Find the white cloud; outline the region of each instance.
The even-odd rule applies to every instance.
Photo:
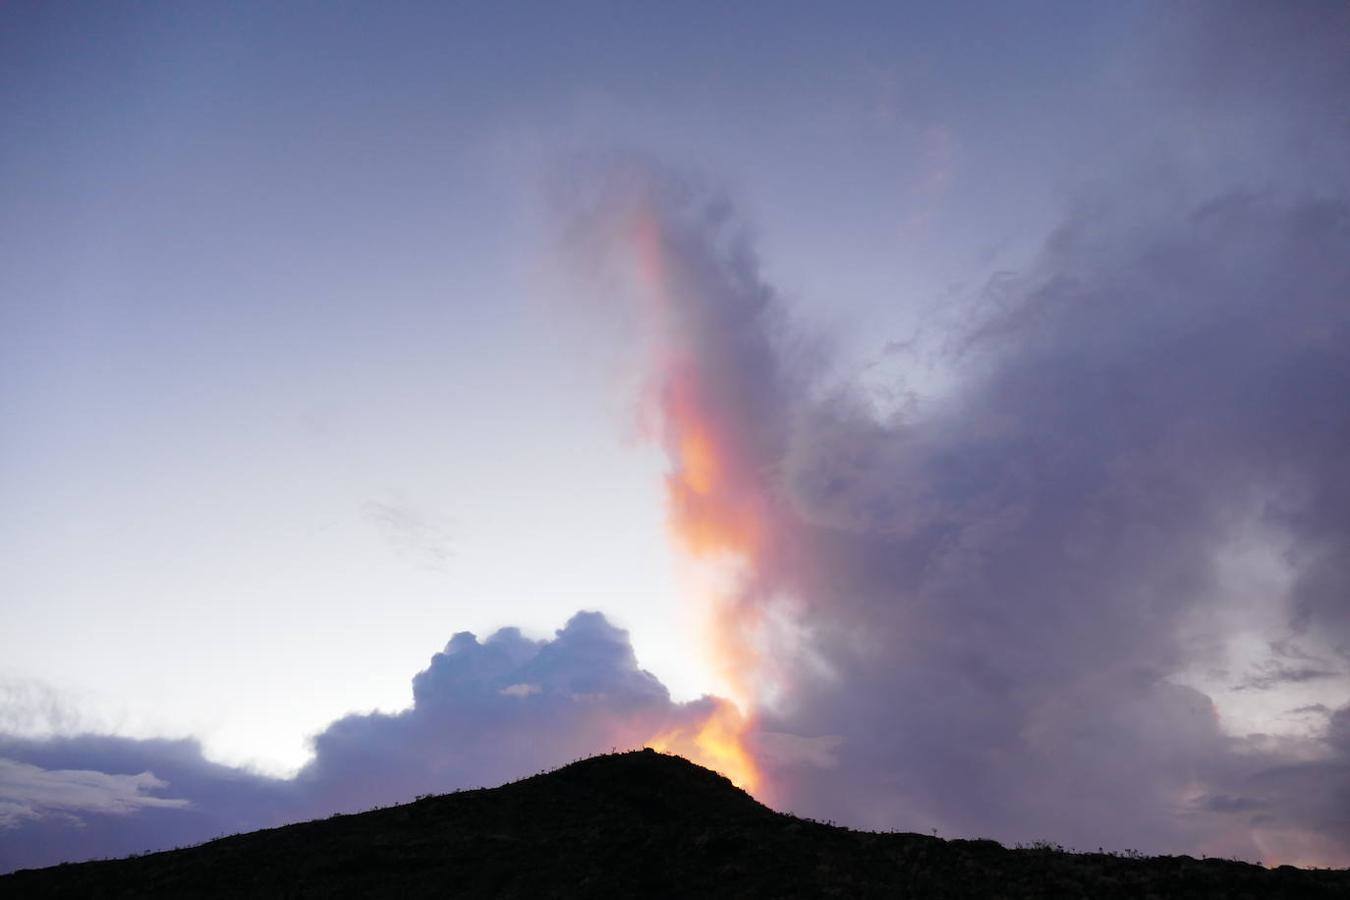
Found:
[[[11,827],[26,819],[38,819],[53,813],[77,814],[81,813],[126,814],[148,807],[181,808],[190,805],[187,799],[158,797],[147,793],[167,787],[167,783],[147,771],[132,775],[107,773],[89,770],[47,770],[38,766],[0,758],[0,828]]]

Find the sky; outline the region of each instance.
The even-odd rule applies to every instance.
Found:
[[[1350,211],[1350,20],[1343,3],[1026,3],[1018,4],[360,4],[6,4],[0,7],[0,819],[0,870],[191,843],[225,833],[509,780],[608,749],[652,745],[715,767],[774,807],[864,827],[1317,865],[1350,865]]]

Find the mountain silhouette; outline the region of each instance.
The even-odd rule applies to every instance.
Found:
[[[675,756],[645,750],[594,757],[501,787],[420,798],[413,803],[217,839],[202,845],[124,859],[69,864],[0,876],[0,897],[254,897],[589,896],[785,897],[789,896],[1042,897],[1350,897],[1350,870],[1273,869],[1227,860],[1069,853],[1057,848],[1008,849],[988,840],[946,840],[915,834],[861,832],[778,813],[762,805],[722,776]]]

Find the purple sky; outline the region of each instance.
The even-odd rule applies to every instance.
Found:
[[[766,801],[857,826],[1350,866],[1350,49],[1344,4],[1007,4],[705,6],[350,4],[18,4],[0,7],[0,734],[0,869],[131,852],[513,777],[685,728],[738,702]]]

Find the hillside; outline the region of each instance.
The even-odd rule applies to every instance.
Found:
[[[203,845],[128,859],[73,864],[0,876],[0,896],[45,897],[217,896],[308,897],[343,895],[406,897],[455,895],[525,897],[552,896],[844,896],[1341,897],[1350,896],[1350,871],[1269,870],[1237,862],[1171,857],[1140,859],[1040,850],[1008,850],[991,841],[948,841],[920,835],[855,832],[772,812],[716,774],[679,758],[646,751],[596,757],[501,787],[425,798],[406,805],[223,838]]]

